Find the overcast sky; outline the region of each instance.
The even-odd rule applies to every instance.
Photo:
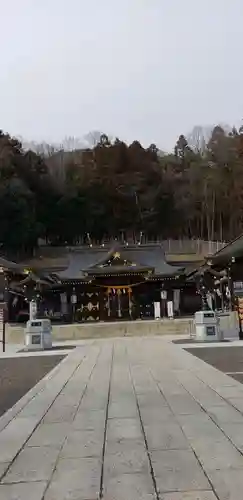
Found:
[[[207,125],[219,122],[239,124],[243,116],[243,35],[242,31],[243,11],[243,0],[120,0],[0,0],[1,38],[0,83],[0,128],[12,134],[20,135],[29,140],[61,141],[65,136],[81,137],[90,130],[99,130],[128,141],[138,139],[145,145],[155,142],[162,150],[172,148],[179,134],[189,132],[195,124]]]

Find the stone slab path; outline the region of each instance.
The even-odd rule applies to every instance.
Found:
[[[102,498],[106,500],[240,500],[243,495],[243,385],[163,338],[132,338],[87,342],[70,353],[57,367],[0,419],[0,500],[96,500]]]

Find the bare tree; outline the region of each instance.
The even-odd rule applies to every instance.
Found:
[[[92,130],[94,131],[91,131],[87,134],[84,137],[85,142],[87,143],[88,147],[94,148],[100,141],[100,139],[103,134],[103,132],[96,130]]]
[[[205,151],[210,138],[214,127],[197,125],[192,130],[187,136],[187,138],[188,144],[194,152],[203,154]]]
[[[81,139],[74,136],[66,136],[62,142],[62,149],[65,151],[73,151],[86,148],[85,147],[85,143]]]

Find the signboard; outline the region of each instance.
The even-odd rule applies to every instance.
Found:
[[[41,344],[41,335],[37,334],[33,334],[35,335],[32,335],[31,339],[31,343],[34,345],[38,345]]]
[[[215,336],[216,332],[215,326],[206,326],[206,335],[209,336]]]

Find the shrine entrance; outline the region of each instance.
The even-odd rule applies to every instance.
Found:
[[[121,287],[117,286],[110,288],[112,287],[107,288],[106,295],[107,299],[106,304],[106,315],[108,320],[127,320],[132,319],[133,306],[132,297],[132,288],[128,286]]]

